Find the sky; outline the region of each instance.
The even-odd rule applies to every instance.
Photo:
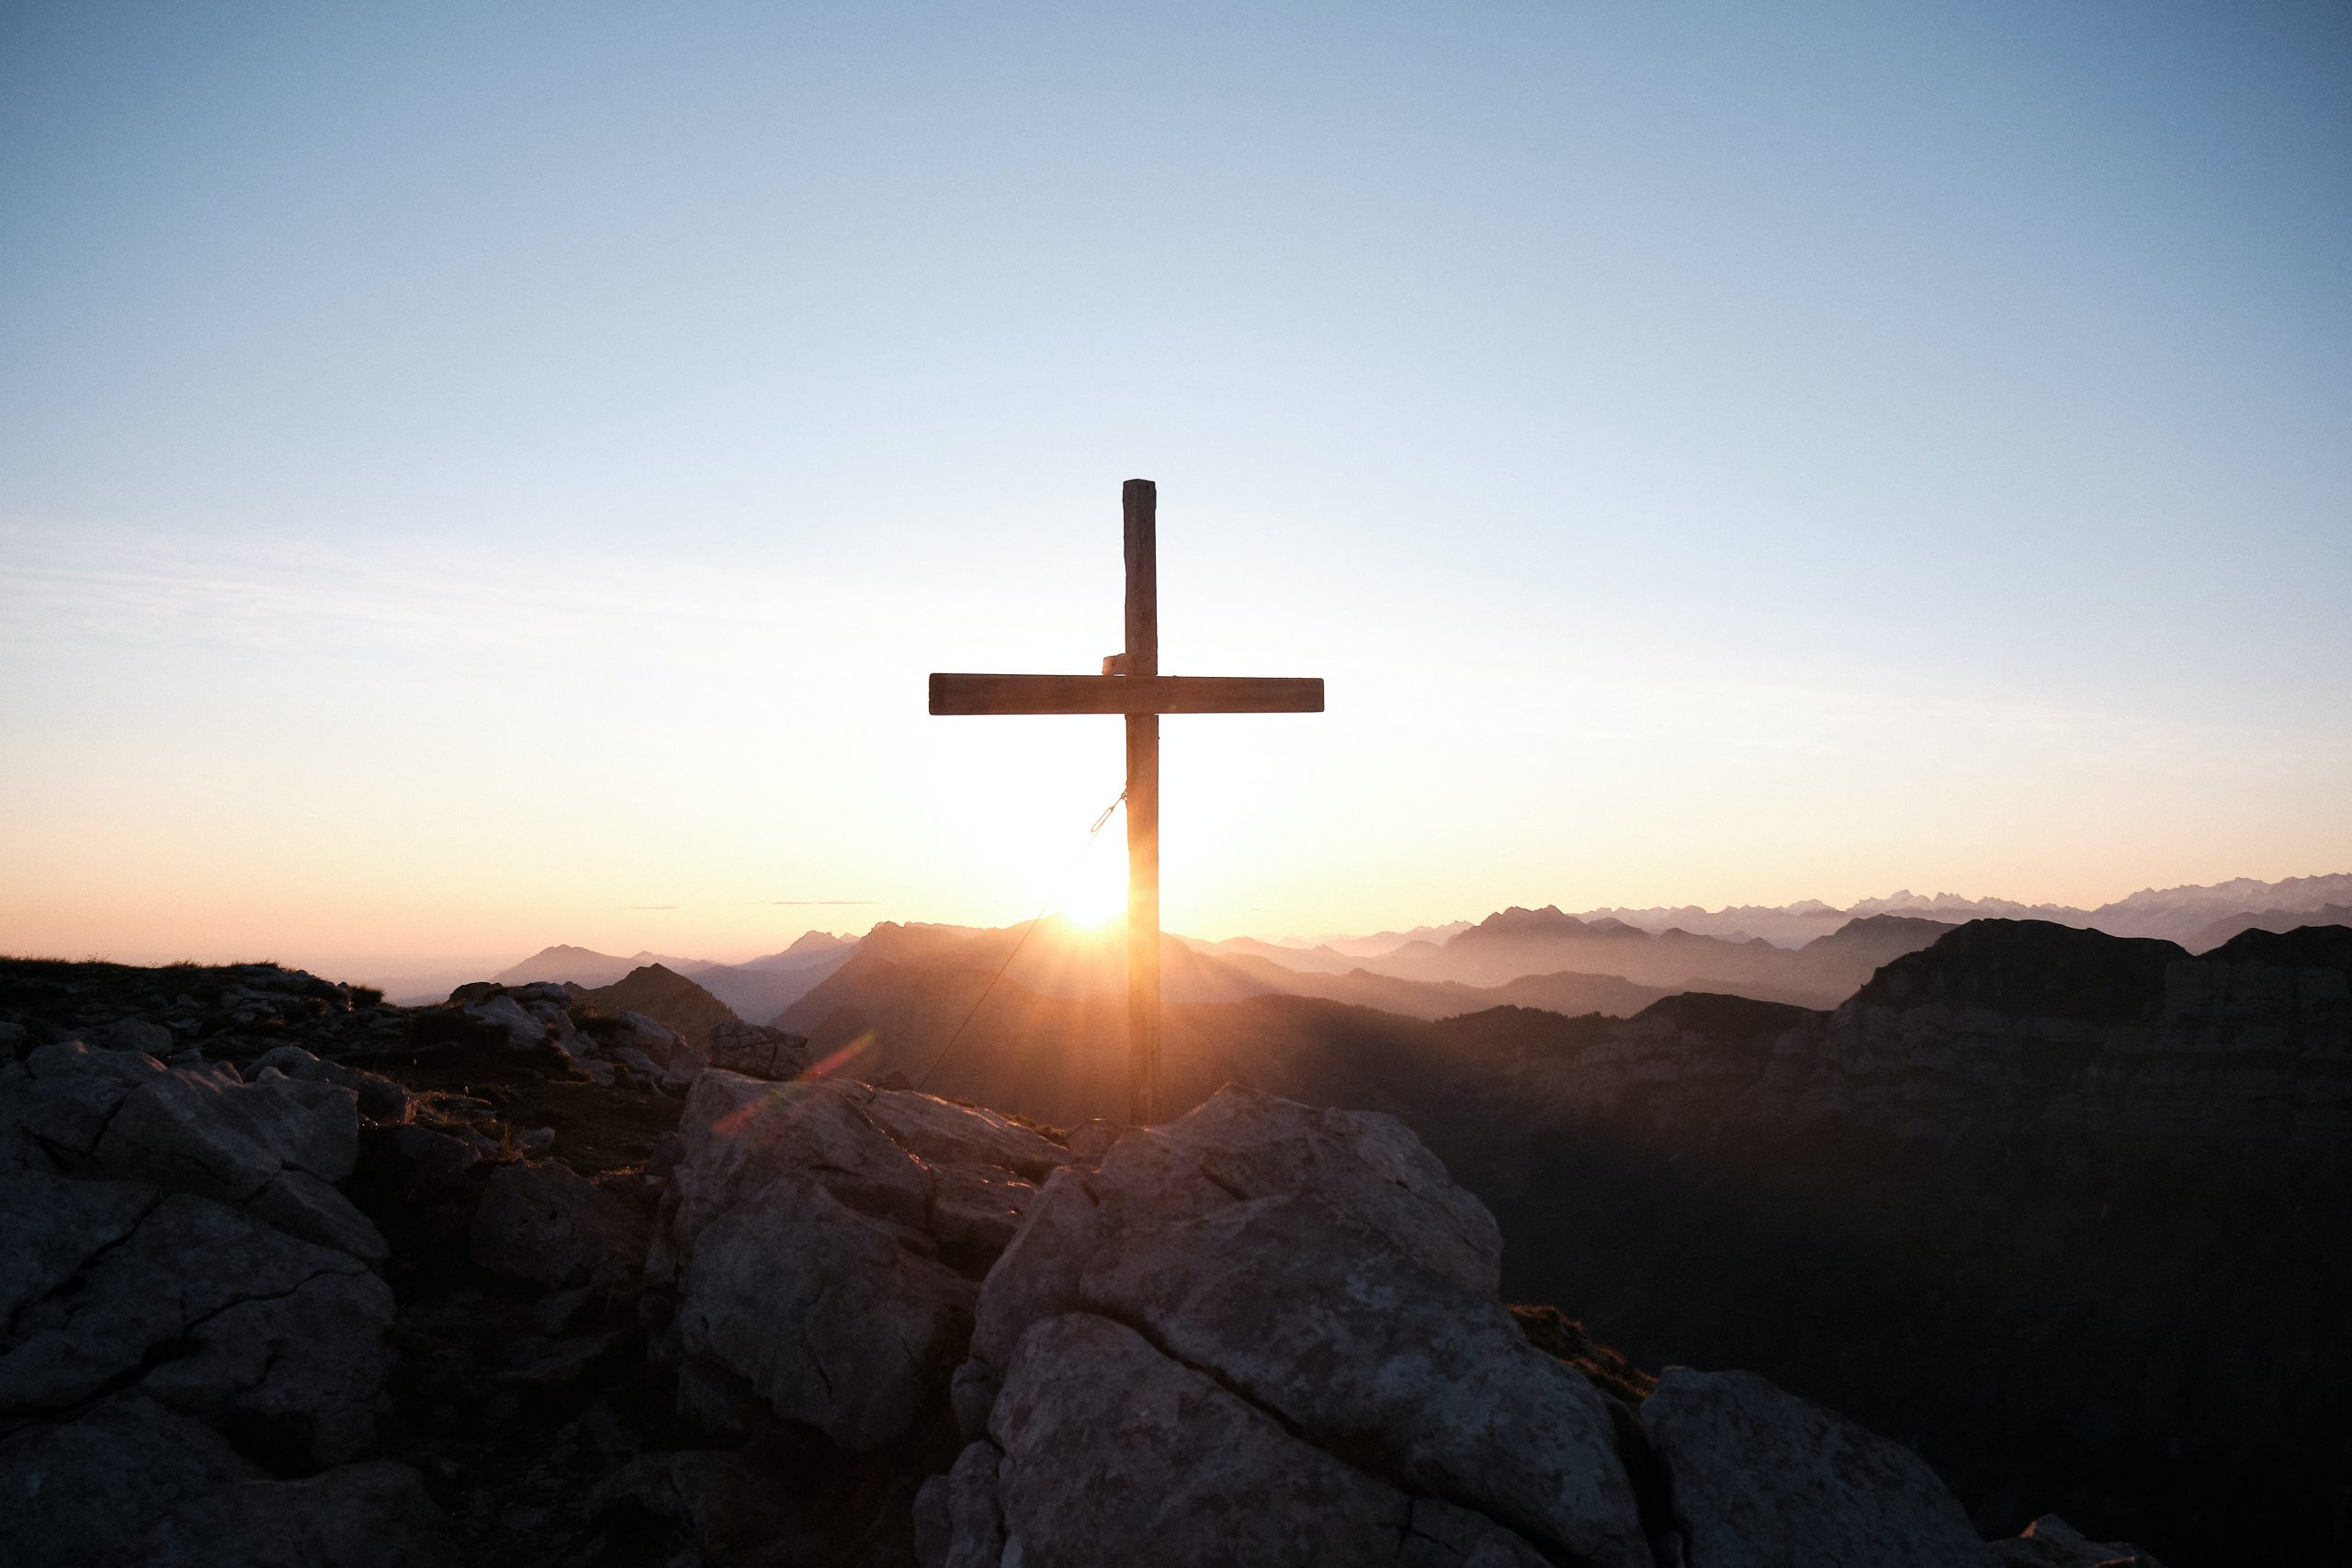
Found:
[[[1199,936],[1368,931],[1531,906],[1845,901],[1902,888],[2093,905],[2143,886],[2352,869],[2352,15],[2337,5],[802,6],[48,5],[0,6],[0,952],[295,961],[344,973],[519,956],[550,942],[732,959],[886,918],[1001,924],[1116,894],[1121,751],[1114,719],[927,717],[931,670],[1091,671],[1120,644],[1119,483],[1159,483],[1163,670],[1325,677],[1328,713],[1164,720],[1165,920]]]

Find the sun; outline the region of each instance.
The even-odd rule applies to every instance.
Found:
[[[1121,858],[1098,847],[1080,861],[1065,883],[1055,907],[1065,918],[1076,924],[1090,928],[1102,926],[1125,914],[1127,894],[1126,869]]]

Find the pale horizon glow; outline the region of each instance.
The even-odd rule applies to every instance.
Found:
[[[0,949],[147,961],[270,956],[366,977],[512,961],[549,943],[733,960],[883,919],[1010,926],[1057,895],[1073,919],[1118,913],[1124,819],[1061,881],[1121,778],[1115,718],[929,718],[931,670],[1090,671],[1119,642],[1119,481],[1159,480],[1164,669],[1326,678],[1328,713],[1165,720],[1164,923],[1202,938],[1406,929],[1505,908],[1848,903],[1905,888],[2092,907],[2145,887],[2352,869],[2352,23],[2331,7],[1820,6],[1766,13],[1198,9],[1157,19],[1014,8],[328,13],[29,5],[0,19]]]

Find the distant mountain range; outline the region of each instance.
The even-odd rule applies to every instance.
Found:
[[[1704,989],[1811,1007],[1834,1006],[1854,991],[1878,966],[1899,954],[1928,945],[1951,928],[1950,923],[1907,916],[1874,915],[1854,919],[1793,950],[1757,938],[1738,940],[1670,929],[1656,933],[1610,917],[1589,920],[1549,907],[1532,910],[1514,906],[1443,942],[1413,942],[1363,964],[1369,972],[1396,978],[1495,987],[1525,976],[1562,972],[1611,976],[1668,990]]]
[[[2178,942],[2200,953],[2247,929],[2291,929],[2268,922],[2297,914],[2314,918],[2292,923],[2319,923],[2316,918],[2352,904],[2352,873],[2283,879],[2275,883],[2243,877],[2213,885],[2143,890],[2090,909],[2051,904],[2030,905],[1997,897],[1970,898],[1946,893],[1924,896],[1904,889],[1884,897],[1865,899],[1842,908],[1812,899],[1783,906],[1739,906],[1711,911],[1697,907],[1591,909],[1577,917],[1590,923],[1611,919],[1656,933],[1671,929],[1733,939],[1757,938],[1792,947],[1831,932],[1853,918],[1894,913],[1958,923],[1983,918],[2034,919],[2123,936],[2152,937]]]
[[[548,947],[490,977],[503,986],[542,980],[567,982],[593,990],[613,986],[636,970],[657,965],[677,976],[689,977],[742,1019],[762,1023],[778,1014],[848,960],[859,946],[855,938],[812,931],[781,952],[733,964],[641,952],[623,958],[565,943]]]
[[[1170,1003],[1228,1001],[1269,993],[1310,996],[1430,1020],[1500,1004],[1624,1016],[1673,991],[1698,989],[1817,1008],[1841,1002],[1881,964],[1933,942],[1952,925],[1978,919],[2031,919],[2116,935],[2169,940],[2201,953],[2245,931],[2352,921],[2352,873],[2143,890],[2093,908],[1901,891],[1841,908],[1815,899],[1778,906],[1610,908],[1571,914],[1551,906],[1399,931],[1276,942],[1244,936],[1211,942],[1170,937],[1163,962],[1163,989]],[[885,922],[863,939],[812,931],[780,953],[733,964],[645,951],[622,957],[572,945],[553,945],[492,976],[505,985],[550,978],[598,989],[650,964],[693,979],[744,1020],[806,1030],[822,1018],[811,1009],[858,991],[856,976],[808,1005],[807,998],[864,950],[892,966],[995,969],[1021,931]],[[1118,947],[1066,926],[1058,937],[1041,928],[1005,980],[1046,997],[1117,992],[1125,979]]]
[[[1410,942],[1424,941],[1442,942],[1466,929],[1475,922],[1464,919],[1438,925],[1421,925],[1406,931],[1388,931],[1362,936],[1342,934],[1313,938],[1292,938],[1275,945],[1292,949],[1328,948],[1340,954],[1351,957],[1374,957]]]
[[[1442,942],[1420,941],[1340,973],[1290,969],[1262,953],[1287,950],[1163,939],[1161,969],[1172,1042],[1182,1010],[1274,997],[1307,998],[1415,1020],[1436,1020],[1507,1006],[1565,1015],[1629,1016],[1675,992],[1696,989],[1800,1007],[1831,1007],[1848,998],[1887,961],[1927,946],[1953,928],[1939,922],[1889,915],[1861,919],[1798,950],[1672,932],[1656,936],[1616,922],[1588,923],[1555,910],[1508,909]],[[774,1020],[781,1027],[810,1037],[820,1054],[854,1047],[875,1077],[897,1070],[919,1079],[952,1039],[956,1050],[999,1060],[1030,1060],[1069,1090],[1046,1114],[1092,1115],[1118,1101],[1091,1097],[1122,1089],[1125,1032],[1124,947],[1117,932],[1047,919],[1033,931],[881,923],[862,941],[855,954]]]

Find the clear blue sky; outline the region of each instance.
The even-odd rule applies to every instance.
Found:
[[[1021,919],[1117,779],[1115,727],[924,719],[928,668],[1089,668],[1117,643],[1117,482],[1160,480],[1169,667],[1329,676],[1327,718],[1170,723],[1170,923],[1272,934],[1476,915],[1498,904],[1849,898],[1905,885],[2095,902],[2143,885],[2352,865],[2352,13],[2338,6],[929,7],[14,6],[0,22],[0,947],[503,949],[565,939],[671,949],[778,946],[803,897],[870,897],[840,918]]]

